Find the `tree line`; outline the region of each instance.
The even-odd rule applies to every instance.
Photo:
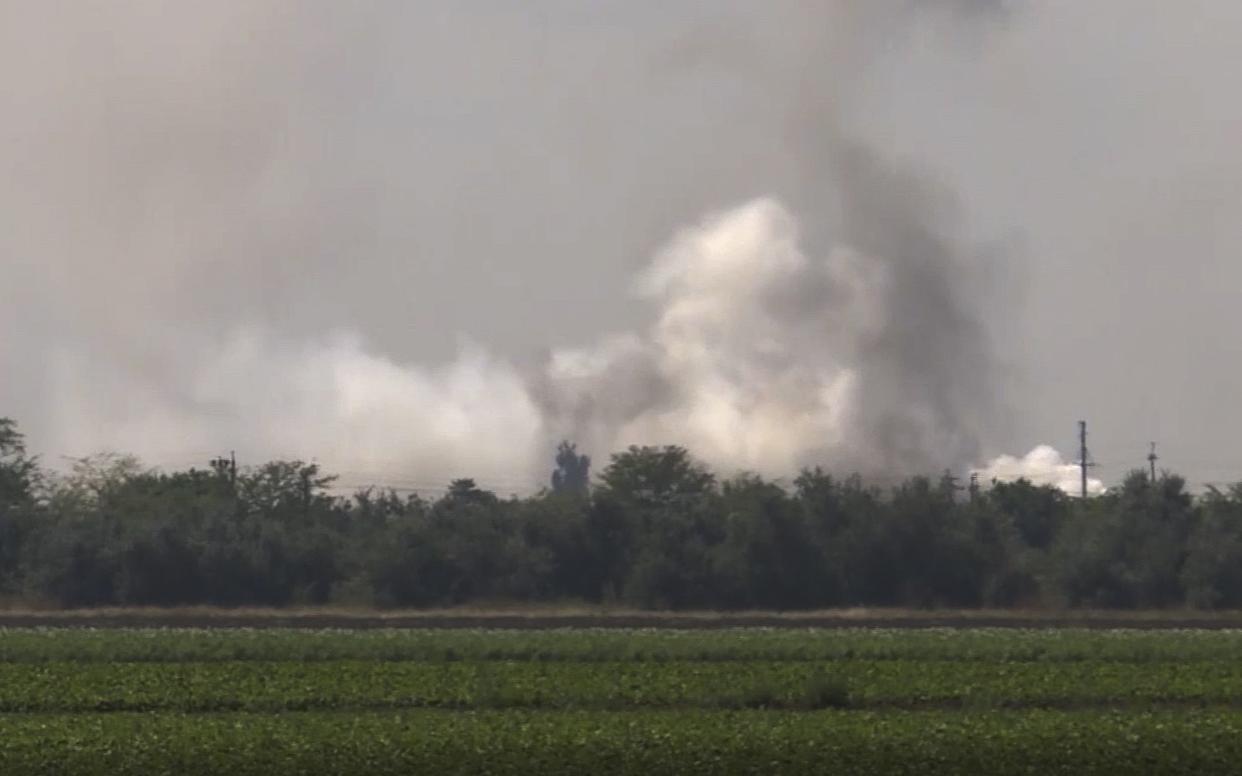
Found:
[[[239,470],[222,460],[201,469],[167,472],[146,469],[131,457],[104,455],[76,461],[70,473],[50,474],[28,452],[15,422],[0,417],[0,594],[10,602],[54,606],[338,604],[413,607],[509,602],[584,602],[648,608],[799,609],[849,606],[940,607],[1242,607],[1242,485],[1193,497],[1180,476],[1135,471],[1117,488],[1095,499],[1073,499],[1055,488],[1017,480],[967,494],[950,478],[914,477],[887,489],[815,469],[804,470],[787,486],[748,473],[721,479],[680,447],[632,447],[613,456],[593,480],[590,459],[566,442],[556,453],[549,487],[530,497],[502,497],[462,478],[435,500],[372,488],[341,497],[317,465],[279,460]]]

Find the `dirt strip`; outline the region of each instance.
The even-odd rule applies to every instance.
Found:
[[[626,612],[462,611],[455,610],[383,612],[324,610],[224,610],[191,608],[169,609],[42,611],[0,611],[0,627],[13,628],[45,627],[70,628],[192,628],[378,629],[383,628],[457,629],[642,629],[718,630],[731,628],[828,629],[859,628],[910,629],[950,628],[1060,628],[1168,630],[1179,629],[1219,630],[1242,629],[1242,613],[1128,612],[896,612],[851,610],[807,613]]]

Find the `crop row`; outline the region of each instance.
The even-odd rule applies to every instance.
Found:
[[[347,661],[328,663],[253,662],[164,664],[160,663],[0,665],[0,711],[29,713],[115,711],[213,712],[217,711],[370,710],[433,707],[464,709],[786,708],[1067,707],[1147,707],[1160,704],[1242,705],[1242,665],[1233,663],[1155,664],[1092,663],[1003,664],[902,661],[856,661],[834,664],[784,662],[682,663],[396,663]]]
[[[290,774],[577,774],[729,774],[782,772],[851,774],[1168,773],[1200,774],[1235,773],[1242,756],[1242,715],[1232,712],[1118,714],[1091,712],[1002,712],[983,714],[924,712],[820,712],[800,714],[761,712],[518,712],[448,713],[420,711],[376,714],[197,715],[95,715],[0,717],[0,772],[95,775],[228,774],[235,776]]]
[[[661,662],[900,660],[971,662],[1167,662],[1242,661],[1242,631],[1142,631],[955,629],[906,630],[840,629],[680,631],[654,630],[382,630],[370,631],[234,629],[26,629],[0,629],[0,663],[79,662],[337,661],[342,660],[406,661]]]

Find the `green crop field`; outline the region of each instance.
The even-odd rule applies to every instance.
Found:
[[[1235,773],[1242,762],[1242,631],[1015,629],[446,630],[141,629],[0,629],[0,774],[229,774],[664,773]]]

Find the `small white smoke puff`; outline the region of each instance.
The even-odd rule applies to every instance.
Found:
[[[1000,482],[1013,482],[1023,478],[1037,485],[1049,485],[1074,495],[1081,493],[1081,470],[1079,466],[1065,461],[1061,454],[1051,446],[1043,445],[1037,447],[1025,456],[1020,458],[1009,455],[1003,455],[995,459],[986,467],[978,470],[979,478],[985,482],[995,479]],[[1088,478],[1088,493],[1095,496],[1107,490],[1100,479]]]

